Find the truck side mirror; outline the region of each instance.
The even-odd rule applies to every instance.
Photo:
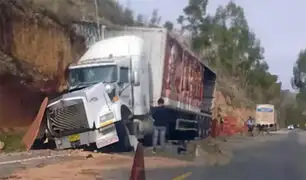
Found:
[[[139,74],[137,70],[135,70],[134,72],[133,70],[132,77],[132,84],[135,86],[139,86],[140,84],[140,79]]]

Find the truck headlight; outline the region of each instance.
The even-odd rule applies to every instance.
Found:
[[[113,120],[114,119],[114,115],[112,112],[108,113],[99,117],[101,118],[99,119],[101,124],[102,123],[103,123],[109,120]]]

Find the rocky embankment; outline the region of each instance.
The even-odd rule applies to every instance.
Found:
[[[248,108],[244,107],[235,107],[237,106],[233,104],[233,98],[232,100],[229,96],[225,96],[222,92],[218,91],[215,91],[214,95],[215,99],[214,98],[213,116],[216,117],[217,117],[218,112],[224,119],[228,119],[229,121],[233,121],[236,123],[236,127],[234,128],[243,129],[245,122],[248,118],[249,116],[253,116],[254,118],[255,112],[255,108],[253,109]],[[227,128],[231,128],[233,127],[229,127]],[[224,130],[227,131],[229,130]]]
[[[67,66],[76,59],[85,49],[84,39],[73,32],[67,25],[63,25],[51,18],[34,10],[23,1],[17,0],[0,1],[0,127],[23,126],[29,124],[33,119],[44,96],[56,93],[62,90],[65,85],[65,71]]]

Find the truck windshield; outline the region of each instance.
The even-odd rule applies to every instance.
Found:
[[[69,81],[70,87],[81,86],[85,86],[101,82],[111,83],[117,81],[117,69],[116,65],[109,65],[107,66],[103,66],[87,67],[74,69],[70,69],[69,74]]]

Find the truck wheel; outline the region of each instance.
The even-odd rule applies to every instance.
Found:
[[[131,151],[133,149],[130,142],[129,137],[130,134],[128,129],[124,122],[124,120],[122,120],[116,123],[116,127],[119,139],[119,145],[118,150],[121,151]]]
[[[46,149],[46,148],[43,142],[45,142],[41,139],[35,139],[35,140],[31,148],[33,150],[35,150]]]
[[[56,145],[54,141],[55,140],[49,139],[47,143],[44,143],[44,142],[46,139],[46,135],[44,135],[43,138],[39,139],[35,139],[35,140],[31,148],[33,150],[49,149],[55,149],[56,147]]]
[[[146,146],[153,146],[153,133],[151,134],[145,135],[143,141],[143,145]]]
[[[152,146],[153,144],[153,140],[154,124],[154,120],[152,116],[148,116],[146,120],[145,118],[143,121],[145,129],[144,132],[145,130],[144,136],[142,140],[144,146]],[[167,134],[166,135],[167,137]]]

